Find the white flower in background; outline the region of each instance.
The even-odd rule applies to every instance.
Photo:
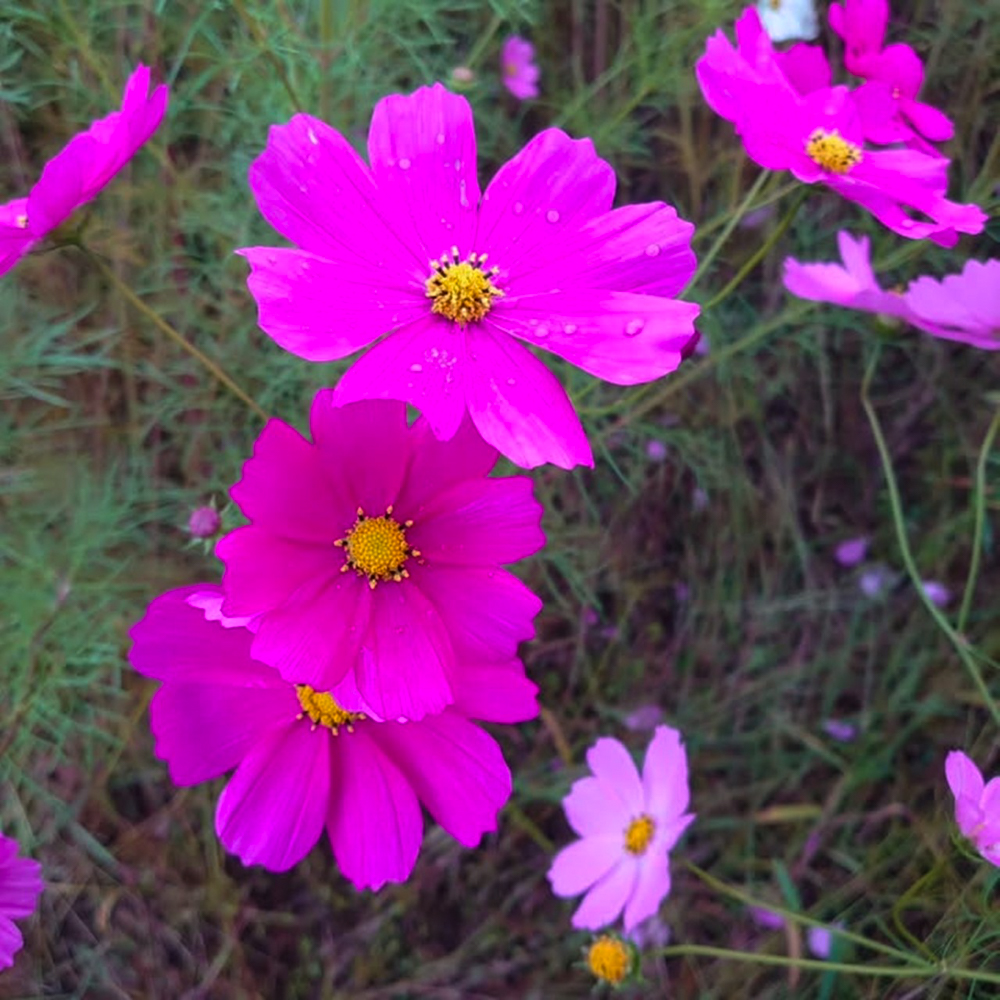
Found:
[[[758,0],[757,7],[765,30],[773,42],[779,42],[800,39],[811,40],[819,35],[819,27],[814,0]]]

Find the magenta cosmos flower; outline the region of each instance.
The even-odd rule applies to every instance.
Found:
[[[624,926],[627,933],[654,914],[670,891],[669,852],[695,816],[686,812],[689,801],[687,757],[678,730],[658,725],[647,751],[641,777],[628,751],[618,740],[601,737],[586,755],[593,776],[576,781],[563,803],[567,819],[581,839],[559,852],[547,874],[555,894],[564,897],[587,893],[571,920],[576,927],[596,930],[613,922],[624,911]]]
[[[235,771],[217,803],[216,830],[224,846],[246,863],[283,871],[304,858],[326,829],[339,867],[358,888],[377,888],[388,881],[404,881],[412,870],[422,839],[421,801],[443,828],[464,846],[475,847],[484,833],[495,829],[497,814],[511,793],[511,777],[497,743],[468,718],[499,722],[517,722],[537,715],[536,687],[525,678],[520,664],[463,666],[453,674],[454,702],[446,711],[415,722],[381,721],[364,702],[348,680],[332,692],[290,683],[252,656],[253,635],[244,622],[223,616],[221,589],[208,584],[172,590],[156,599],[132,630],[131,663],[140,673],[163,682],[149,706],[157,756],[168,763],[173,782],[186,787]]]
[[[125,165],[158,127],[167,107],[168,93],[166,86],[160,85],[149,97],[150,69],[140,64],[125,85],[121,109],[93,123],[88,130],[75,136],[44,168],[41,176],[26,198],[19,198],[0,206],[0,276],[8,271],[50,232],[59,226],[80,206],[93,199]]]
[[[349,675],[367,703],[379,717],[418,719],[453,702],[456,665],[466,662],[507,662],[516,658],[518,643],[534,636],[532,620],[542,606],[538,598],[501,566],[536,552],[546,540],[539,524],[542,513],[527,477],[487,478],[498,456],[466,420],[449,442],[440,442],[423,419],[408,426],[405,403],[379,400],[338,406],[330,389],[317,394],[310,413],[311,443],[282,421],[268,421],[230,496],[252,523],[221,538],[215,550],[224,562],[225,615],[254,618],[253,655],[292,681],[331,691]]]
[[[312,361],[330,361],[378,342],[346,372],[337,388],[338,399],[387,398],[404,400],[421,409],[439,439],[452,438],[467,411],[484,439],[521,466],[592,464],[592,453],[569,398],[551,371],[527,348],[542,347],[599,377],[622,385],[650,381],[676,368],[693,340],[697,306],[673,300],[694,271],[690,226],[662,202],[611,209],[616,181],[611,167],[596,155],[590,140],[573,140],[557,129],[544,130],[498,172],[481,197],[478,183],[472,113],[467,101],[437,85],[407,96],[391,95],[375,106],[368,139],[369,167],[341,134],[318,120],[302,114],[270,130],[267,148],[250,168],[250,184],[264,217],[298,248],[257,247],[238,251],[250,261],[249,288],[258,302],[260,326],[285,349]]]
[[[23,946],[23,938],[13,920],[30,916],[35,910],[38,898],[43,888],[40,864],[32,859],[18,857],[18,845],[16,841],[0,834],[0,971],[13,965],[13,957]]]
[[[785,71],[789,61],[778,59],[754,9],[748,8],[736,24],[738,47],[734,48],[721,30],[707,40],[706,52],[695,67],[705,100],[721,116],[734,123],[750,158],[766,169],[789,170],[803,183],[824,183],[845,198],[860,204],[889,228],[907,238],[928,238],[946,247],[956,244],[958,232],[979,233],[985,225],[986,215],[978,206],[957,204],[946,198],[948,159],[909,148],[872,150],[865,143],[865,128],[855,96],[846,86],[818,86],[824,75],[823,67],[804,51],[791,60],[792,77]]]
[[[537,97],[539,93],[538,82],[540,74],[539,67],[534,63],[535,54],[533,44],[518,36],[510,36],[502,47],[500,59],[503,84],[516,99],[523,100]]]
[[[947,755],[945,768],[947,781],[954,797],[956,822],[963,835],[971,841],[982,856],[993,865],[1000,867],[1000,777],[994,777],[986,784],[976,764],[963,752],[956,749]]]
[[[1000,261],[967,261],[961,272],[939,280],[929,276],[917,278],[901,293],[883,290],[872,270],[868,237],[855,238],[843,230],[837,236],[843,264],[827,263],[804,264],[793,258],[784,261],[784,284],[789,291],[802,298],[835,304],[900,319],[936,337],[962,342],[984,350],[1000,350]]]

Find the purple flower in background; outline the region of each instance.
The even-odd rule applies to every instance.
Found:
[[[842,923],[838,922],[829,927],[813,926],[808,928],[806,934],[807,947],[814,957],[824,960],[829,959],[833,950],[835,941],[834,930],[844,927]]]
[[[500,61],[503,84],[513,96],[521,100],[537,97],[539,93],[538,82],[541,71],[534,61],[535,54],[533,44],[516,35],[508,38],[502,48]]]
[[[747,908],[752,920],[759,926],[769,929],[775,930],[783,928],[786,922],[783,916],[767,908],[755,906]]]
[[[841,742],[851,742],[857,737],[857,727],[844,721],[831,718],[823,721],[822,728],[829,736]]]
[[[962,834],[971,841],[982,856],[993,865],[1000,867],[1000,777],[994,777],[986,784],[979,769],[969,756],[962,751],[956,750],[948,754],[945,765],[946,778],[955,800],[955,817]]]
[[[651,439],[646,446],[646,452],[647,456],[651,461],[660,462],[664,461],[667,456],[667,447],[661,440]]]
[[[891,570],[882,565],[873,565],[862,573],[858,580],[858,586],[866,597],[873,599],[880,597],[892,583],[894,576]]]
[[[201,506],[192,511],[188,521],[188,531],[194,538],[211,538],[218,532],[221,522],[218,512],[210,506]]]
[[[922,588],[925,595],[938,607],[945,607],[951,600],[952,594],[944,585],[937,581],[932,580],[922,581]]]
[[[837,545],[834,555],[837,562],[844,567],[854,567],[866,557],[869,542],[867,537],[861,536],[853,539],[846,540]]]

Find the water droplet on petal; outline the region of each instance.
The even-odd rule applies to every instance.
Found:
[[[541,339],[548,337],[549,333],[549,328],[545,325],[540,325],[534,332],[536,338]]]
[[[514,203],[513,208],[513,213],[516,215],[521,215],[524,210],[524,205],[519,201]]]
[[[314,145],[318,145],[318,138],[315,133],[311,127],[307,129],[307,136],[309,141]]]
[[[550,209],[546,214],[546,219],[548,222],[553,224],[558,222],[560,218],[560,213],[554,209]]]
[[[515,379],[511,377],[506,380],[506,381],[509,386],[513,386],[517,383]]]
[[[464,207],[469,207],[469,203],[467,195],[467,184],[464,179],[460,181],[460,204]]]
[[[445,134],[442,132],[438,132],[435,138],[438,145],[444,144],[445,140]]]
[[[624,330],[625,336],[637,336],[643,329],[646,323],[641,319],[634,319],[625,324]]]
[[[577,325],[573,323],[567,323],[564,327],[564,331],[567,335],[571,335],[575,333],[578,329]]]
[[[299,185],[299,190],[303,193],[307,193],[308,191],[308,185],[304,183]]]
[[[655,243],[650,243],[646,248],[645,252],[647,256],[651,257],[655,257],[659,255],[660,251],[660,246]]]
[[[398,161],[398,165],[401,170],[408,170],[411,165],[411,161],[407,158],[402,158]]]
[[[418,373],[423,371],[423,366],[419,363],[414,363],[409,366],[410,371],[415,372],[413,373]]]

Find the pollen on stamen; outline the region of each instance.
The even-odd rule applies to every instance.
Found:
[[[411,547],[406,538],[406,530],[413,526],[413,520],[407,520],[401,523],[392,517],[393,508],[390,504],[383,516],[370,517],[359,507],[357,511],[357,519],[344,537],[335,541],[334,545],[345,550],[346,560],[340,572],[352,570],[367,578],[371,589],[375,588],[379,582],[390,580],[398,583],[410,576],[405,566],[407,559],[420,557],[420,551]]]
[[[302,710],[296,718],[300,720],[308,717],[312,722],[312,730],[322,727],[329,729],[334,736],[339,735],[341,727],[349,733],[354,733],[354,723],[366,718],[365,713],[348,711],[342,708],[329,692],[319,692],[307,685],[296,685],[296,693]]]
[[[826,170],[839,175],[846,174],[863,159],[863,153],[861,148],[843,138],[836,129],[829,131],[822,129],[817,129],[812,132],[806,145],[806,152],[815,163]]]
[[[462,325],[481,320],[491,310],[494,300],[504,294],[492,281],[499,273],[499,267],[486,268],[487,254],[470,253],[463,261],[460,257],[458,248],[453,246],[449,254],[442,255],[440,259],[430,261],[429,266],[432,272],[426,283],[426,296],[433,300],[432,312]]]
[[[645,853],[655,833],[655,822],[648,814],[642,814],[630,822],[625,832],[625,850],[631,854],[639,856]]]

